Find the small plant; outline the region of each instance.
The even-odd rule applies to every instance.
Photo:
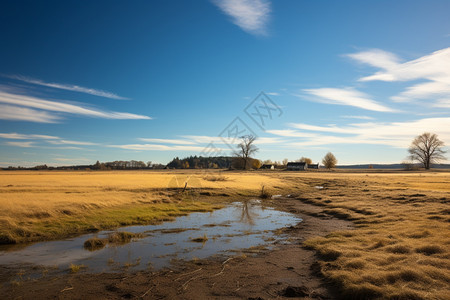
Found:
[[[211,175],[203,177],[204,180],[215,182],[216,181],[227,181],[228,179],[228,177],[221,175]]]
[[[260,196],[258,196],[262,199],[272,198],[270,197],[272,196],[268,191],[267,193],[267,188],[266,190],[264,185],[262,185],[261,190]]]
[[[102,239],[94,237],[89,239],[84,242],[84,248],[87,250],[92,251],[99,250],[105,247],[108,241],[106,239]]]
[[[134,238],[138,238],[142,237],[142,234],[129,232],[121,231],[117,231],[119,232],[115,232],[109,236],[108,241],[109,243],[120,244],[124,244],[129,242]]]
[[[208,239],[207,235],[205,233],[203,237],[192,238],[191,241],[201,243],[205,243]]]
[[[85,266],[83,265],[70,264],[69,268],[71,273],[75,273],[79,272],[82,268],[85,268]]]

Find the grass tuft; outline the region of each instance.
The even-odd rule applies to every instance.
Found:
[[[205,236],[195,238],[191,238],[192,243],[193,242],[204,243],[209,240],[208,239],[208,238],[206,234],[203,235]]]
[[[227,181],[228,179],[228,177],[221,175],[211,175],[203,177],[203,179],[209,181],[213,182],[220,181]]]
[[[105,247],[108,241],[107,239],[102,239],[94,237],[89,239],[84,242],[84,248],[87,250],[92,251],[99,250]]]
[[[69,267],[69,269],[71,273],[75,273],[79,272],[82,268],[86,268],[85,267],[84,265],[79,265],[73,264],[71,263]]]
[[[441,247],[437,245],[427,245],[417,248],[416,247],[416,252],[419,253],[430,256],[430,255],[442,253],[444,252],[444,249]]]
[[[393,245],[395,246],[387,247],[385,250],[392,253],[399,254],[407,254],[411,253],[411,249],[408,247],[404,245]]]
[[[129,243],[132,239],[136,238],[140,238],[144,236],[143,235],[139,233],[134,233],[122,231],[118,231],[113,233],[108,237],[108,242],[114,244],[124,244]]]
[[[272,197],[272,196],[267,190],[264,185],[262,185],[261,190],[259,197],[259,198],[263,199],[267,199]]]

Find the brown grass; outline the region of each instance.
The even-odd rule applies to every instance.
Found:
[[[208,239],[208,238],[206,234],[203,235],[203,236],[195,238],[191,238],[192,243],[193,242],[204,243],[209,240]]]
[[[0,172],[0,242],[23,241],[55,238],[76,233],[135,224],[141,224],[170,219],[178,215],[196,211],[209,210],[218,206],[213,203],[216,196],[221,201],[234,201],[239,198],[259,196],[262,183],[275,194],[296,194],[298,200],[318,206],[323,210],[317,216],[328,216],[350,220],[354,223],[356,228],[350,231],[335,232],[325,237],[309,239],[304,245],[317,251],[319,268],[322,275],[336,286],[344,299],[390,298],[395,299],[448,299],[450,276],[450,174],[445,172],[382,173],[318,172],[233,172],[227,173],[228,180],[207,180],[201,171],[162,172]],[[172,190],[177,191],[185,186],[174,184],[189,180],[188,189],[189,200],[174,197]],[[199,203],[196,199],[208,200],[211,204]],[[214,195],[227,194],[228,198]],[[320,190],[313,186],[324,186]]]
[[[215,182],[216,181],[227,181],[228,179],[228,177],[221,175],[211,175],[203,177],[204,180]]]
[[[0,244],[8,244],[61,238],[78,234],[129,225],[153,224],[195,211],[209,211],[220,206],[198,200],[206,200],[211,202],[211,198],[225,198],[234,199],[238,197],[257,196],[261,183],[266,182],[266,185],[284,187],[283,182],[277,178],[269,178],[263,174],[230,172],[226,178],[218,171],[205,179],[204,172],[192,170],[185,171],[138,171],[80,172],[58,171],[35,172],[31,171],[0,171]],[[178,193],[183,187],[188,180],[187,192],[183,194]]]
[[[401,174],[332,174],[321,174],[322,177],[297,175],[299,178],[290,178],[291,181],[302,180],[314,185],[325,185],[324,191],[316,191],[311,189],[307,195],[303,194],[298,200],[318,205],[323,209],[322,213],[334,217],[354,221],[356,228],[351,231],[335,232],[325,237],[307,240],[304,245],[317,251],[321,274],[336,286],[343,298],[354,299],[386,298],[393,299],[447,299],[450,292],[450,225],[449,211],[450,173],[421,173],[401,175]]]
[[[129,243],[132,239],[141,238],[143,237],[143,234],[139,233],[135,233],[120,231],[118,231],[113,233],[109,236],[108,241],[109,243],[118,244],[122,244]]]
[[[84,248],[90,251],[100,250],[101,249],[105,247],[107,243],[107,241],[106,239],[94,238],[90,238],[84,242]]]

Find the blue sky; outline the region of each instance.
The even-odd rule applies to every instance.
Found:
[[[0,166],[16,166],[90,164],[96,161],[139,160],[166,163],[176,156],[230,154],[237,134],[257,134],[258,158],[280,160],[286,158],[293,160],[306,156],[318,161],[329,151],[334,153],[340,164],[369,163],[398,163],[406,158],[408,146],[414,137],[426,131],[437,133],[439,138],[450,146],[450,1],[332,1],[201,0],[187,1],[2,1],[0,19]]]

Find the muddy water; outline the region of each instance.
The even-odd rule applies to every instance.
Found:
[[[274,242],[281,241],[287,238],[275,233],[277,229],[295,225],[302,220],[293,214],[275,210],[269,207],[265,207],[257,200],[245,202],[236,202],[222,209],[209,213],[192,213],[187,216],[179,217],[173,222],[166,222],[159,225],[121,227],[118,231],[126,231],[136,233],[142,233],[142,238],[136,239],[124,245],[109,244],[102,249],[91,251],[84,249],[83,245],[86,240],[93,237],[107,238],[113,231],[104,231],[94,234],[89,234],[66,240],[36,243],[18,250],[12,248],[0,250],[0,265],[9,265],[28,264],[68,271],[69,264],[84,265],[84,272],[110,272],[127,270],[157,269],[170,265],[172,259],[186,259],[204,258],[214,255],[228,254],[253,247],[270,247]]]

